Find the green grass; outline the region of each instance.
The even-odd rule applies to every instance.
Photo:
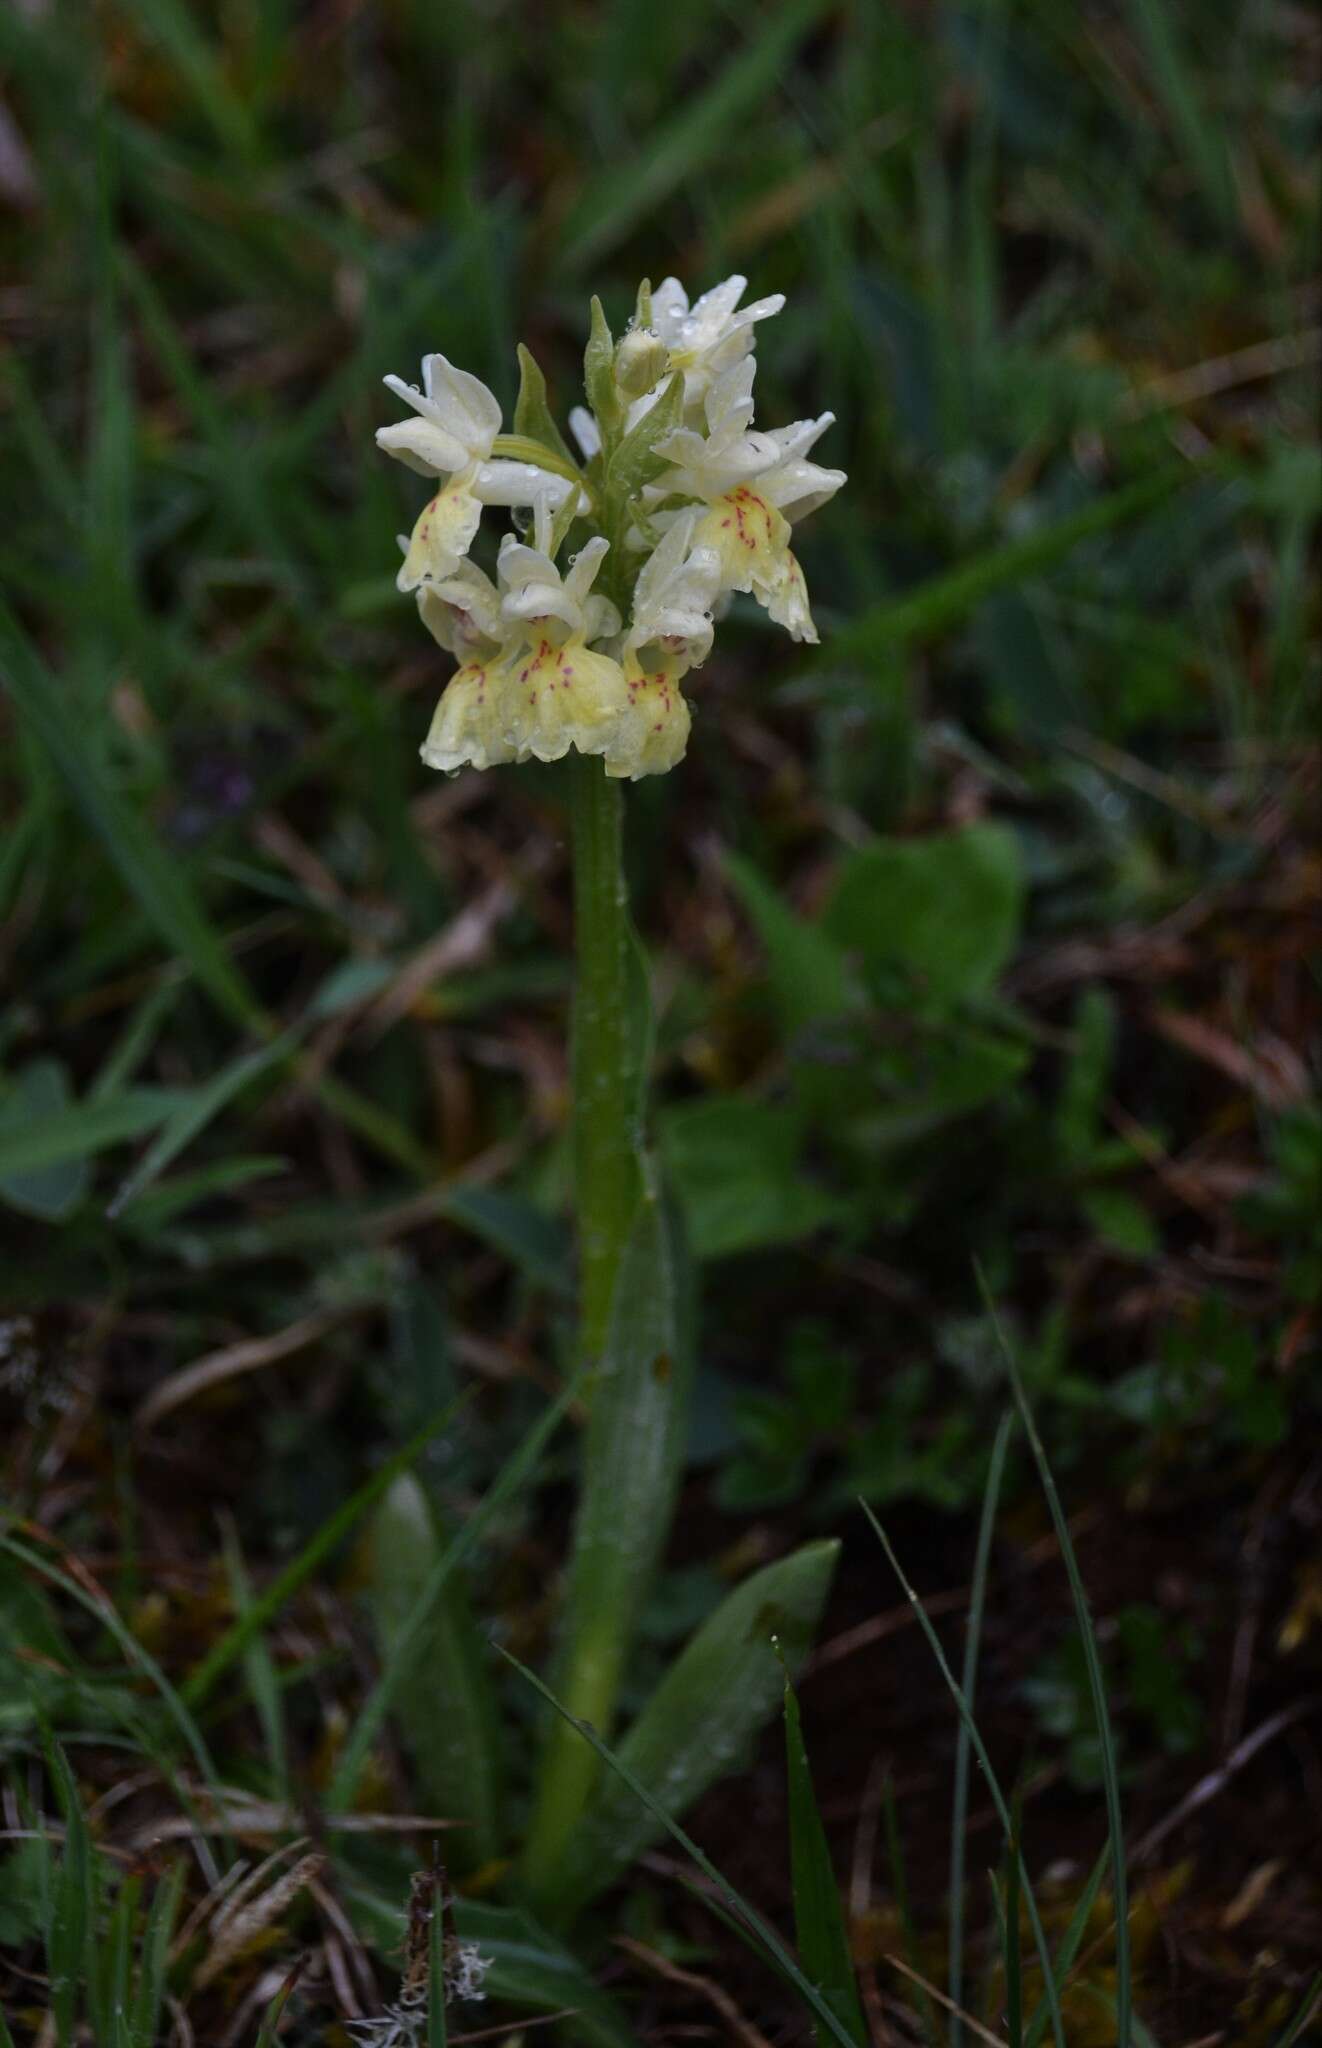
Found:
[[[633,1623],[623,1724],[742,1572],[845,1538],[831,1629],[857,1628],[878,1605],[860,1494],[926,1588],[971,1581],[949,1722],[913,1631],[804,1676],[791,1774],[809,1953],[841,1975],[831,1890],[875,1751],[888,1763],[904,1913],[881,1881],[854,1958],[940,2039],[979,2037],[877,1954],[895,1953],[990,2031],[1102,2045],[1209,2035],[1233,2000],[1248,2048],[1306,2037],[1313,1899],[1285,1800],[1275,1888],[1231,1928],[1221,1918],[1259,1859],[1236,1818],[1294,1781],[1274,1745],[1125,1898],[1120,1808],[1139,1835],[1317,1673],[1318,1639],[1298,1523],[1318,1417],[1316,836],[1307,742],[1317,723],[1316,108],[1304,17],[1275,3],[1232,10],[1214,38],[1191,0],[1063,10],[1032,0],[921,10],[788,0],[771,5],[299,8],[54,3],[0,15],[0,70],[14,137],[0,152],[3,806],[0,846],[0,1782],[0,2043],[87,2025],[99,2048],[166,2042],[176,1999],[202,2041],[242,2006],[249,2041],[318,2042],[342,2004],[321,1962],[342,1935],[304,1887],[211,1985],[216,1888],[333,1815],[325,1882],[366,1945],[353,1978],[364,2011],[393,1999],[410,1877],[432,1858],[421,1788],[412,1643],[440,1640],[457,1593],[520,1663],[545,1670],[560,1607],[571,1453],[563,777],[533,768],[440,785],[416,761],[444,668],[392,581],[420,488],[374,450],[384,377],[436,347],[492,383],[513,426],[520,339],[535,351],[557,419],[574,399],[588,293],[621,325],[641,274],[702,288],[735,269],[789,303],[762,331],[758,402],[768,420],[834,410],[821,451],[851,482],[801,533],[822,647],[794,650],[737,603],[699,682],[689,760],[629,797],[630,888],[657,1002],[652,1130],[680,1261],[676,1351],[703,1325],[670,1567]],[[709,1793],[687,1826],[762,1960],[650,1862],[584,1911],[571,1943],[529,1919],[509,1863],[464,1867],[459,1930],[499,1960],[485,2019],[578,2007],[580,2035],[612,2048],[635,2024],[712,2024],[697,1994],[634,1973],[610,1941],[622,1929],[728,1992],[763,2031],[855,2029],[786,1948],[794,1857],[776,1811],[745,1861],[746,1789],[782,1763],[768,1747],[757,1779]],[[405,1469],[438,1513],[434,1578],[402,1637],[374,1624],[365,1531]],[[1023,1688],[1078,1654],[1078,1714],[1108,1712],[1099,1791],[1082,1793]],[[1178,1750],[1111,1637],[1138,1605],[1205,1713]],[[490,1655],[516,1851],[541,1705]],[[202,1358],[269,1340],[267,1362],[143,1423],[149,1396]],[[1046,1495],[1002,1429],[1004,1341],[1016,1356]],[[1014,1995],[982,1872],[992,1864],[1011,1952],[1029,1925]],[[1068,1569],[1039,1601],[1034,1557],[1054,1540]],[[411,987],[404,977],[444,930],[450,962]],[[275,1836],[241,1826],[241,1799],[281,1807]],[[313,1317],[316,1342],[281,1354],[280,1336]]]

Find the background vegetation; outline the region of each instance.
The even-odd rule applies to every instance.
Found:
[[[392,576],[419,492],[373,449],[383,377],[438,347],[513,399],[515,337],[535,347],[561,414],[575,398],[587,292],[622,322],[641,273],[702,288],[735,269],[790,301],[760,344],[764,414],[838,413],[821,453],[852,480],[803,535],[823,647],[797,651],[737,609],[695,691],[695,739],[681,771],[629,792],[630,863],[658,1001],[656,1137],[688,1229],[703,1334],[682,1534],[648,1623],[658,1662],[740,1572],[817,1533],[844,1537],[844,1566],[801,1709],[876,2039],[918,2039],[924,2000],[887,1955],[942,1982],[954,1715],[855,1501],[874,1506],[955,1645],[1004,1377],[972,1262],[980,1261],[1020,1351],[1100,1624],[1129,1816],[1138,2009],[1163,2045],[1275,2039],[1322,1951],[1317,1698],[1322,1671],[1318,1332],[1317,615],[1317,21],[1278,1],[907,4],[260,0],[26,1],[0,15],[4,671],[9,700],[0,873],[3,1485],[0,2004],[18,2041],[38,2036],[47,1970],[82,1954],[95,1869],[107,1985],[138,1954],[143,2039],[248,2041],[297,1954],[307,1959],[281,2038],[310,2044],[389,1997],[410,1872],[428,1860],[426,1757],[389,1729],[374,1746],[357,1832],[323,1829],[318,1810],[380,1654],[340,1510],[461,1387],[477,1391],[416,1464],[426,1486],[461,1519],[562,1380],[568,1334],[564,1151],[568,896],[556,770],[430,779],[415,758],[444,671]],[[988,1583],[979,1712],[1049,1902],[1074,1900],[1104,1835],[1081,1649],[1050,1523],[1015,1448]],[[600,1915],[567,1996],[548,1963],[543,2012],[606,1985],[640,2037],[793,2038],[794,2007],[657,1856]],[[552,1638],[567,1503],[563,1443],[485,1528],[470,1590],[501,1643],[536,1663]],[[693,1832],[772,1919],[786,1918],[783,1763],[772,1737],[746,1777],[707,1797]],[[1005,2001],[974,1785],[969,1993],[993,2024]],[[1070,2011],[1070,2043],[1113,2039],[1111,1939],[1103,1892]],[[228,1919],[216,1888],[240,1852],[259,1872]],[[204,1765],[250,1807],[226,1835]],[[904,1870],[873,1853],[892,1812]]]

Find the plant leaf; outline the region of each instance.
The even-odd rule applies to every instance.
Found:
[[[653,1186],[641,1197],[620,1264],[604,1354],[592,1383],[561,1657],[566,1710],[608,1734],[635,1630],[669,1532],[682,1470],[693,1363],[678,1341],[671,1223]],[[559,1886],[559,1862],[597,1773],[595,1760],[569,1723],[559,1719],[551,1727],[539,1774],[539,1796],[529,1836],[525,1873],[533,1900],[554,1895]]]
[[[838,1541],[814,1542],[754,1574],[727,1597],[681,1652],[618,1748],[619,1764],[630,1782],[617,1778],[601,1782],[564,1860],[557,1893],[557,1914],[566,1920],[621,1875],[663,1831],[655,1812],[639,1805],[633,1786],[641,1787],[665,1813],[678,1817],[713,1783],[737,1768],[749,1744],[773,1710],[783,1683],[783,1663],[792,1671],[805,1654],[826,1597],[840,1547]]]
[[[757,929],[767,954],[773,991],[784,1031],[792,1037],[848,1009],[852,993],[844,949],[820,926],[808,922],[791,910],[750,860],[727,851],[723,863]]]
[[[577,1382],[571,1382],[540,1416],[504,1464],[477,1508],[434,1560],[408,1616],[402,1619],[379,1677],[360,1712],[335,1771],[325,1802],[330,1811],[342,1811],[350,1802],[374,1738],[392,1702],[416,1645],[426,1638],[435,1604],[440,1600],[449,1577],[472,1552],[499,1511],[531,1480],[546,1446],[577,1395]]]
[[[485,1642],[476,1626],[461,1577],[451,1574],[431,1608],[426,1628],[408,1653],[395,1698],[395,1711],[413,1758],[417,1782],[423,1787],[429,1811],[467,1823],[447,1842],[447,1860],[461,1870],[493,1860],[501,1850],[499,1720],[485,1659]],[[365,1544],[369,1599],[385,1662],[396,1648],[444,1547],[431,1508],[417,1477],[406,1473],[395,1478],[371,1521]]]
[[[517,352],[520,372],[520,384],[513,417],[515,434],[543,444],[555,451],[576,469],[573,456],[562,435],[549,406],[544,374],[530,350],[520,341]]]
[[[792,1881],[797,1947],[802,1968],[862,2048],[867,2048],[869,2037],[859,1997],[842,1902],[815,1794],[794,1688],[787,1680],[784,1687],[784,1704]],[[818,2048],[825,2048],[830,2037],[819,2026],[817,2033]]]

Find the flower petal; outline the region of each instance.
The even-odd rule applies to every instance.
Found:
[[[432,353],[423,359],[424,390],[433,416],[462,442],[471,457],[483,457],[489,454],[493,442],[501,427],[501,408],[493,393],[476,376],[453,365],[440,353]]]
[[[445,688],[437,707],[430,729],[420,751],[425,764],[444,773],[454,773],[465,766],[482,769],[515,759],[515,751],[506,736],[503,697],[506,676],[492,664],[471,664],[460,669]]]
[[[378,446],[385,452],[395,457],[419,474],[437,477],[450,474],[465,467],[469,459],[462,445],[440,425],[426,418],[415,418],[378,429],[375,437]]]
[[[454,476],[423,509],[414,527],[404,561],[397,575],[397,588],[407,592],[427,581],[440,583],[455,573],[479,529],[482,507],[470,488],[476,472],[476,464]]]
[[[553,511],[559,509],[577,486],[568,479],[530,464],[499,458],[482,462],[477,472],[476,495],[486,504],[521,507],[534,506],[544,500]]]
[[[508,671],[506,695],[506,736],[520,760],[532,757],[546,761],[559,759],[573,747],[582,753],[601,754],[609,750],[628,700],[623,674],[615,660],[588,648],[576,637],[558,646],[545,637]]]
[[[610,778],[636,780],[648,775],[667,772],[684,756],[691,726],[690,709],[675,679],[663,669],[647,673],[632,659],[623,671],[629,700],[624,715],[617,720],[611,744],[605,751],[604,770]]]

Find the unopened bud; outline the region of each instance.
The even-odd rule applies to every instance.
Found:
[[[638,398],[652,390],[666,372],[670,353],[656,332],[643,328],[631,328],[621,339],[616,349],[614,362],[615,378],[618,387],[628,398]]]

